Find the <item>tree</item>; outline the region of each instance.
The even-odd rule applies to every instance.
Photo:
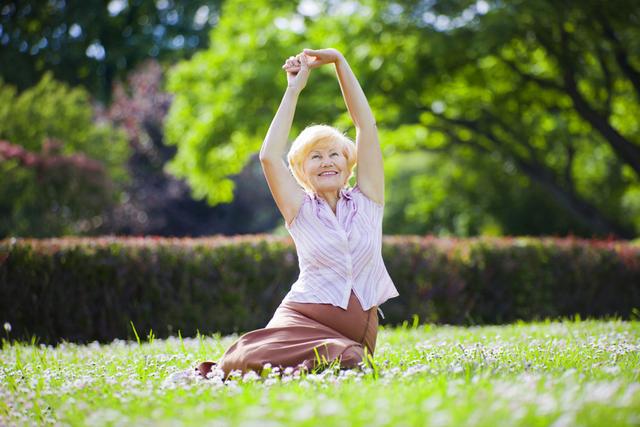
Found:
[[[503,2],[420,1],[339,3],[329,2],[304,2],[297,6],[284,3],[265,14],[265,3],[226,1],[219,24],[210,35],[215,47],[179,65],[170,78],[170,89],[177,95],[166,126],[170,142],[179,146],[170,170],[188,179],[196,197],[206,197],[211,204],[230,200],[232,187],[226,176],[235,173],[258,148],[282,92],[284,77],[277,74],[282,60],[306,46],[333,46],[343,51],[361,80],[374,110],[387,152],[429,152],[435,162],[456,163],[452,167],[471,169],[476,182],[493,186],[484,192],[502,195],[477,199],[478,192],[463,192],[444,166],[438,174],[415,172],[423,177],[415,180],[407,209],[432,215],[439,209],[424,209],[423,200],[433,195],[417,189],[445,188],[466,202],[450,208],[462,219],[470,205],[482,208],[477,224],[501,221],[501,233],[521,232],[528,219],[506,221],[505,205],[529,206],[521,215],[537,215],[551,207],[557,225],[536,232],[565,232],[631,237],[640,231],[640,182],[634,159],[637,148],[639,101],[635,83],[638,66],[638,5],[615,1],[602,6],[597,1],[578,3],[546,0]],[[335,80],[326,69],[315,74],[302,97],[296,118],[297,127],[312,122],[328,122],[343,128],[350,126]],[[438,217],[430,217],[423,224],[434,224]],[[464,187],[473,188],[472,179]]]
[[[113,0],[106,2],[100,0],[68,1],[52,1],[14,0],[3,2],[0,11],[0,75],[8,82],[23,90],[34,85],[46,71],[51,71],[57,80],[66,82],[73,86],[81,84],[94,96],[104,101],[108,100],[113,82],[124,77],[127,72],[149,57],[168,61],[188,57],[198,49],[207,46],[207,33],[217,20],[221,0],[206,0],[194,2],[184,2],[173,0]]]
[[[437,142],[440,150],[456,145],[469,147],[481,154],[500,156],[550,195],[556,203],[596,234],[613,234],[624,237],[634,236],[639,224],[623,209],[630,204],[637,206],[638,171],[635,158],[639,152],[637,125],[628,126],[638,111],[638,94],[633,93],[635,71],[630,64],[636,60],[629,51],[621,51],[616,42],[633,47],[638,32],[632,21],[640,15],[637,5],[615,2],[602,5],[598,2],[581,3],[537,1],[529,2],[487,3],[488,14],[476,18],[476,24],[451,30],[435,39],[448,47],[448,52],[424,55],[420,60],[438,70],[438,75],[419,81],[424,84],[413,90],[408,113],[433,131],[432,142]],[[465,14],[457,2],[437,3],[442,12]],[[407,9],[407,19],[415,21],[415,10]],[[606,27],[613,28],[618,41],[607,35]],[[597,165],[596,157],[605,162]]]
[[[115,203],[119,197],[119,186],[128,179],[123,165],[129,152],[124,136],[108,125],[94,123],[87,92],[81,89],[72,89],[54,80],[50,74],[46,74],[38,84],[18,95],[15,87],[0,82],[0,201],[0,235],[45,237],[71,233],[90,234],[101,226],[103,210]]]

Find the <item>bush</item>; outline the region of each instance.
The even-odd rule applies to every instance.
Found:
[[[54,80],[48,72],[37,85],[18,94],[15,88],[0,81],[0,181],[0,237],[11,236],[47,237],[65,234],[89,234],[101,225],[101,213],[119,199],[119,186],[128,180],[125,163],[129,155],[129,148],[123,134],[106,124],[95,123],[89,96],[82,88],[71,88]]]
[[[12,337],[28,338],[32,333],[49,343],[60,340],[83,341],[133,337],[130,320],[140,333],[153,329],[155,336],[162,337],[181,331],[185,337],[200,332],[240,332],[264,326],[298,274],[295,249],[290,239],[258,235],[228,238],[218,237],[196,239],[128,238],[7,239],[0,242],[0,321],[12,323]],[[498,323],[578,314],[583,317],[620,316],[627,319],[640,304],[640,246],[617,241],[592,241],[573,239],[506,238],[438,239],[431,237],[384,237],[383,253],[385,263],[401,295],[383,306],[387,323],[398,324],[417,314],[422,321],[457,324]]]

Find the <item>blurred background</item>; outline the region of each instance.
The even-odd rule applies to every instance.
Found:
[[[257,233],[286,234],[257,160],[257,153],[287,83],[280,64],[303,48],[335,47],[344,53],[360,80],[375,113],[385,156],[386,192],[384,234],[432,234],[437,236],[568,235],[635,239],[640,229],[640,1],[481,0],[373,1],[305,1],[25,0],[0,2],[0,238],[106,234],[180,236]],[[355,136],[331,67],[314,71],[300,99],[291,138],[309,123],[329,123]]]

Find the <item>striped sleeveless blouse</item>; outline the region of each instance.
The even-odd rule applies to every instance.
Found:
[[[327,202],[316,194],[306,193],[301,207],[291,224],[284,224],[294,241],[298,257],[300,274],[283,301],[307,303],[327,303],[347,309],[352,289],[365,311],[399,295],[384,264],[381,252],[383,206],[369,199],[356,184],[354,188],[341,189],[335,215]]]

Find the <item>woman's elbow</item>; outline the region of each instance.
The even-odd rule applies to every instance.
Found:
[[[266,165],[264,164],[270,165],[275,163],[281,160],[279,157],[272,154],[266,153],[262,153],[262,151],[259,155],[259,159],[261,164]]]
[[[267,153],[260,152],[258,157],[261,163],[269,162],[271,158]]]

